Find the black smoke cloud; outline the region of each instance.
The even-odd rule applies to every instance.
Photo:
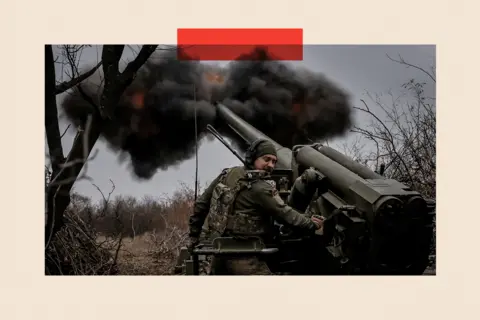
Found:
[[[123,95],[112,118],[106,122],[102,134],[108,145],[124,159],[129,156],[133,171],[138,178],[150,179],[158,169],[165,170],[195,156],[195,131],[194,114],[197,113],[197,133],[200,140],[210,139],[206,131],[207,124],[213,124],[224,135],[234,138],[221,121],[217,121],[215,109],[211,102],[220,101],[238,115],[282,145],[290,147],[296,144],[307,143],[343,134],[351,126],[351,108],[348,95],[322,75],[303,70],[296,70],[280,62],[268,60],[268,55],[260,49],[253,55],[264,54],[263,61],[238,61],[233,62],[223,68],[193,61],[178,61],[175,52],[164,53],[159,56],[153,56],[139,71],[133,82]],[[83,123],[93,108],[83,97],[77,89],[68,94],[62,104],[66,117],[76,125]],[[101,71],[80,85],[83,91],[99,106],[101,90]]]

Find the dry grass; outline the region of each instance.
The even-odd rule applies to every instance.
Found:
[[[120,274],[127,275],[171,275],[181,246],[186,244],[185,242],[186,238],[185,233],[177,229],[173,229],[166,233],[161,233],[149,232],[133,238],[124,238],[122,242],[122,247],[118,255],[117,266]],[[98,241],[110,240],[103,236],[99,236]],[[111,254],[114,255],[115,251],[111,249]]]
[[[115,248],[116,245],[114,241],[106,241],[98,242],[96,235],[82,219],[71,209],[66,212],[65,219],[65,225],[56,235],[52,240],[45,253],[45,275],[105,275],[118,274],[118,270],[115,260],[111,254],[111,250]]]
[[[194,190],[184,185],[172,196],[157,199],[147,198],[140,200],[130,197],[117,197],[112,200],[105,199],[98,204],[94,204],[87,198],[74,193],[65,217],[66,224],[53,240],[46,253],[45,273],[55,275],[63,274],[102,275],[109,274],[132,275],[164,275],[171,274],[181,247],[186,244],[188,228],[188,218],[193,208]]]

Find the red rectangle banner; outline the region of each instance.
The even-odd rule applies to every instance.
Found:
[[[215,60],[219,61],[232,60],[254,60],[261,59],[260,55],[254,53],[256,48],[263,48],[268,54],[270,60],[303,60],[303,29],[189,29],[183,28],[177,30],[177,43],[178,47],[177,54],[179,60]]]

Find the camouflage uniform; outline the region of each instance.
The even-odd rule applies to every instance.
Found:
[[[209,227],[207,236],[211,239],[220,236],[259,236],[267,243],[273,233],[273,218],[278,219],[288,225],[313,231],[317,229],[316,225],[309,219],[284,203],[274,185],[262,171],[250,170],[242,166],[223,170],[221,174],[215,179],[196,202],[194,212],[189,221],[191,238],[199,238],[203,225],[206,219]],[[212,267],[211,274],[260,275],[268,275],[272,274],[266,263],[257,257],[227,258],[229,259],[215,257],[212,261]],[[256,159],[254,156],[249,159]]]

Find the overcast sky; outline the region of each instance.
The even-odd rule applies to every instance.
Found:
[[[352,45],[346,46],[330,45],[305,46],[304,61],[292,63],[305,67],[315,72],[321,72],[351,95],[353,105],[360,106],[360,99],[367,99],[365,92],[385,94],[390,91],[395,95],[401,94],[401,85],[412,78],[422,81],[426,80],[425,75],[413,68],[409,68],[391,61],[387,58],[387,54],[396,59],[399,54],[407,61],[428,70],[435,64],[435,46],[382,46]],[[171,194],[179,187],[181,181],[193,186],[195,177],[195,158],[184,162],[177,167],[173,167],[166,171],[159,171],[150,181],[137,181],[130,172],[126,163],[120,164],[117,154],[112,153],[105,144],[103,140],[99,140],[93,148],[99,150],[94,161],[88,164],[88,174],[96,185],[107,195],[111,188],[110,179],[115,183],[115,190],[112,196],[121,195],[130,195],[140,198],[146,195],[156,197]],[[238,159],[233,155],[220,143],[216,141],[210,143],[204,142],[199,150],[199,179],[202,185],[215,177],[222,168],[240,164]],[[88,181],[76,181],[74,187],[75,191],[96,200],[101,198],[97,189]],[[85,64],[92,65],[99,61],[101,53],[101,47],[87,49],[82,53],[80,67]],[[71,127],[62,140],[65,154],[69,151],[76,131]],[[426,96],[435,97],[435,88],[433,84],[426,87]],[[60,132],[64,131],[68,124],[60,120]],[[355,120],[360,126],[365,119],[356,115]],[[57,79],[61,79],[62,69],[57,65]],[[334,142],[339,143],[350,137],[337,138]],[[124,56],[127,60],[132,53],[125,52]],[[59,106],[63,96],[59,96],[57,100]]]

